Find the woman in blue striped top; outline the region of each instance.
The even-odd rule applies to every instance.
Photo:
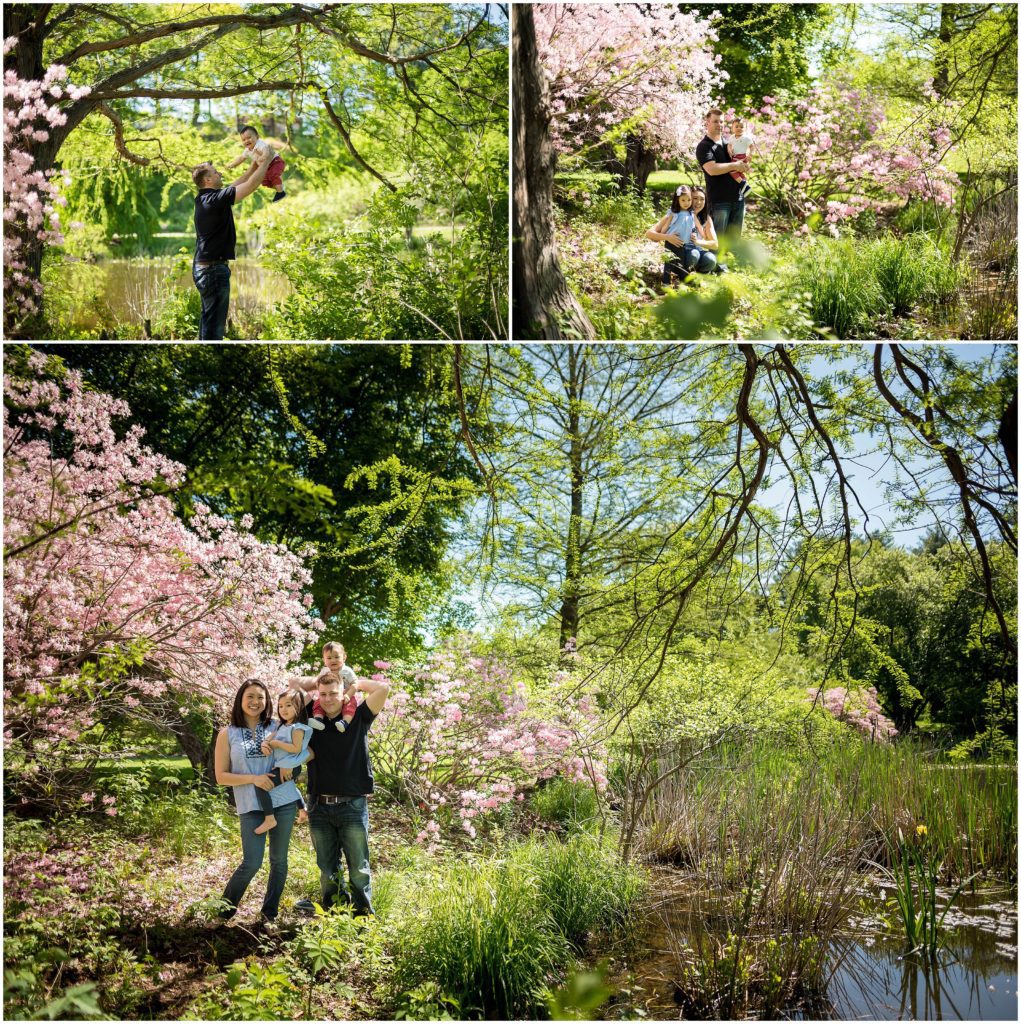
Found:
[[[268,834],[270,851],[269,877],[261,912],[267,930],[275,930],[274,924],[287,876],[289,843],[301,796],[292,780],[275,786],[269,774],[273,767],[273,755],[263,754],[263,744],[272,730],[270,693],[264,683],[257,679],[247,679],[235,694],[229,726],[218,732],[215,749],[215,777],[218,785],[233,787],[241,834],[243,861],[228,881],[222,900],[229,905],[220,916],[229,923],[234,920],[238,906],[249,884],[262,865]],[[257,832],[265,817],[257,798],[257,789],[266,791],[271,799],[276,825],[270,832]]]

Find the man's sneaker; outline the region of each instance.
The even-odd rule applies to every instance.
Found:
[[[727,265],[722,263],[718,263],[714,269],[713,273],[719,275],[727,273],[729,269]]]
[[[314,717],[309,719],[308,724],[313,730],[321,731],[325,729],[325,724],[318,718]]]
[[[346,731],[347,727],[347,723],[341,718],[335,724],[338,731],[342,733]]]
[[[276,202],[281,200],[286,197],[287,194],[286,191],[282,191],[276,193],[272,201],[272,202]]]
[[[303,916],[311,917],[315,915],[315,907],[312,901],[304,898],[295,902],[294,907],[295,912]]]

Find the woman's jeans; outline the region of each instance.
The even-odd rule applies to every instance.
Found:
[[[682,246],[678,246],[667,241],[665,245],[676,257],[663,266],[663,283],[668,285],[671,272],[682,278],[693,272],[703,274],[710,273],[716,268],[716,259],[714,253],[698,248],[695,244],[688,243]]]
[[[336,901],[354,905],[355,915],[373,914],[371,899],[371,873],[369,863],[367,798],[360,797],[338,804],[324,804],[317,801],[309,810],[309,824],[320,875],[321,905],[326,909]],[[342,853],[346,859],[351,888],[349,892],[343,881]]]
[[[230,294],[230,269],[226,261],[203,267],[193,262],[193,280],[201,298],[201,311],[199,340],[223,340],[227,319]]]
[[[248,886],[262,865],[266,843],[268,837],[270,852],[270,864],[267,888],[261,911],[266,918],[274,919],[277,915],[288,872],[288,853],[290,840],[298,809],[298,803],[294,802],[274,809],[277,823],[275,828],[261,835],[255,834],[255,828],[262,824],[265,816],[261,811],[247,812],[239,815],[243,857],[242,863],[235,871],[228,882],[222,898],[234,909],[224,917],[233,917]]]

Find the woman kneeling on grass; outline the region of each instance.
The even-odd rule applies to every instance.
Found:
[[[274,757],[263,753],[263,746],[271,730],[271,699],[267,688],[258,678],[244,681],[234,697],[229,726],[218,733],[215,749],[215,777],[218,785],[233,787],[240,826],[243,860],[228,882],[222,898],[230,906],[219,917],[230,925],[234,923],[238,905],[248,886],[262,865],[268,834],[270,851],[270,867],[266,893],[262,904],[261,917],[268,931],[273,931],[288,871],[288,851],[291,834],[300,803],[300,795],[293,780],[275,786],[271,774]],[[270,796],[276,824],[269,832],[259,830],[265,819],[256,794],[258,788]]]
[[[683,185],[678,187],[672,201],[670,213],[662,218],[655,226],[647,231],[646,236],[651,240],[664,243],[666,248],[676,257],[665,264],[662,271],[662,284],[667,287],[671,281],[671,274],[677,274],[682,280],[692,273],[710,273],[716,268],[716,260],[712,253],[701,247],[702,241],[706,238],[704,228],[692,210],[692,192],[689,186]]]
[[[703,236],[698,243],[698,247],[712,252],[715,263],[713,273],[720,274],[725,273],[728,269],[726,265],[718,262],[718,255],[719,243],[713,220],[706,204],[706,197],[704,189],[699,186],[692,186],[692,210],[697,221],[702,227]]]

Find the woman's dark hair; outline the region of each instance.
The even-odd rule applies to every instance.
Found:
[[[272,718],[272,700],[267,687],[259,678],[249,678],[242,683],[235,696],[231,713],[230,724],[236,727],[245,728],[247,724],[242,707],[242,699],[246,690],[254,686],[261,687],[266,698],[260,720],[265,726]]]
[[[693,213],[703,226],[707,219],[712,216],[707,195],[705,189],[697,185],[692,187],[692,196],[696,192],[702,195],[705,202],[701,211],[694,211],[694,203],[692,206]]]
[[[294,722],[298,724],[308,724],[308,715],[304,692],[296,689],[289,689],[284,691],[278,696],[277,705],[277,714],[278,720],[283,721],[279,712],[280,702],[286,698],[290,698],[296,709],[296,713]]]
[[[672,199],[670,210],[671,213],[675,213],[680,212],[679,198],[676,189]],[[684,188],[688,189],[689,195],[692,190],[691,186],[684,185]]]

